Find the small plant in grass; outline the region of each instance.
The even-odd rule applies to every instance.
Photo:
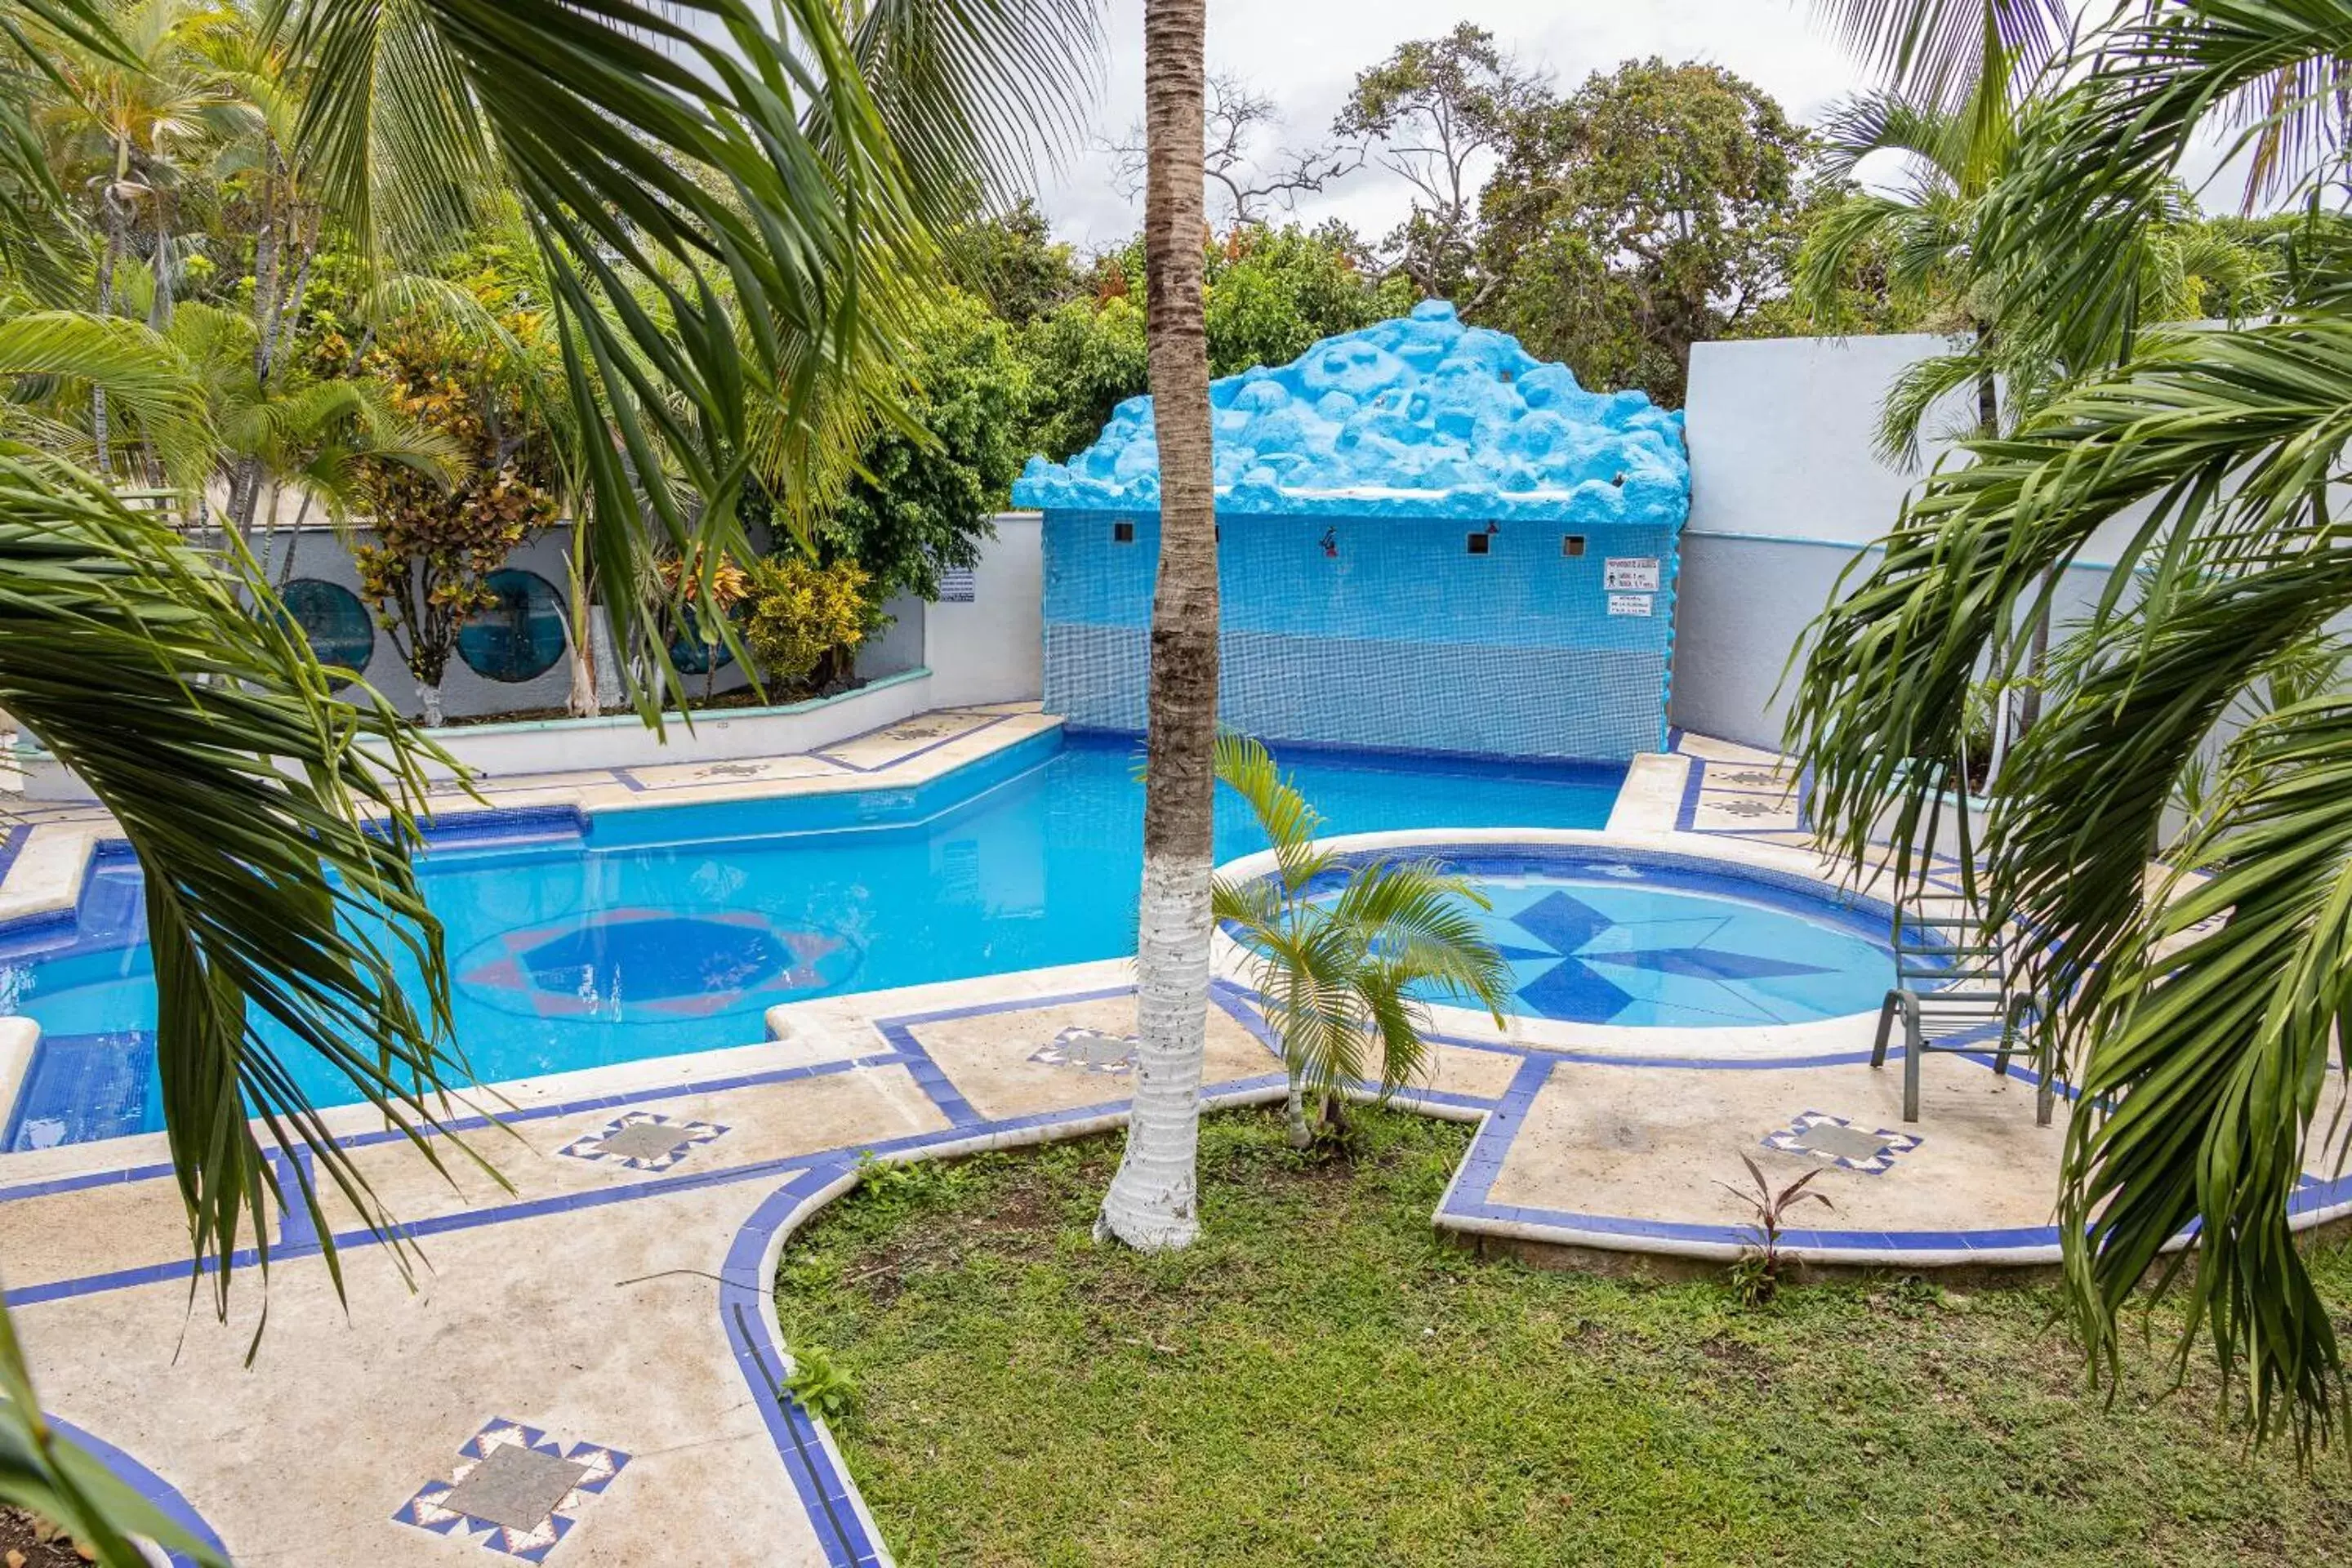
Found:
[[[899,1163],[877,1159],[870,1151],[861,1154],[857,1166],[860,1195],[885,1213],[898,1214],[925,1205],[954,1192],[960,1184],[958,1168],[934,1161]]]
[[[1749,1174],[1755,1190],[1751,1192],[1725,1182],[1716,1184],[1751,1206],[1756,1216],[1751,1227],[1759,1242],[1733,1264],[1729,1276],[1733,1288],[1748,1306],[1769,1304],[1779,1291],[1786,1262],[1780,1247],[1788,1215],[1799,1204],[1811,1200],[1833,1210],[1834,1205],[1826,1194],[1808,1189],[1822,1172],[1812,1169],[1776,1191],[1754,1160],[1743,1152],[1740,1157]]]
[[[789,1393],[802,1406],[829,1424],[838,1425],[854,1418],[860,1398],[853,1378],[835,1362],[830,1352],[822,1345],[811,1344],[793,1351],[793,1369],[785,1384]]]
[[[1469,909],[1489,905],[1465,880],[1426,860],[1351,866],[1315,840],[1323,820],[1255,739],[1226,733],[1215,744],[1216,776],[1247,804],[1275,850],[1276,873],[1239,882],[1218,878],[1213,885],[1213,916],[1244,950],[1265,1017],[1281,1047],[1288,1077],[1289,1142],[1297,1149],[1345,1132],[1344,1098],[1352,1087],[1376,1079],[1381,1099],[1420,1071],[1429,1014],[1417,991],[1483,1006],[1500,1026],[1509,972]]]

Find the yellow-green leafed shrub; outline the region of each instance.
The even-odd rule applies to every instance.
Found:
[[[856,563],[845,561],[823,568],[798,555],[767,561],[755,571],[743,634],[766,683],[787,691],[806,686],[834,650],[852,650],[863,640],[868,622],[866,598],[867,574]]]

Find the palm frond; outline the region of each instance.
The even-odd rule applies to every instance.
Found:
[[[2282,142],[2264,176],[2281,192],[2306,192],[2343,146],[2347,49],[2352,47],[2352,0],[2214,0],[2193,6],[2167,5],[2117,22],[2097,38],[2102,66],[2034,110],[2025,129],[2019,172],[1992,195],[1984,216],[1983,244],[2012,279],[2011,297],[2065,332],[2071,359],[2088,363],[2097,345],[2120,340],[2129,351],[2134,300],[2115,284],[2139,269],[2141,236],[2178,201],[2177,175],[2202,136],[2229,123],[2247,94],[2268,94],[2282,79],[2305,83],[2256,123],[2242,127],[2225,151],[2231,156],[2248,150],[2284,116],[2302,116],[2309,135],[2291,159]]]
[[[1818,130],[1822,172],[1839,180],[1850,176],[1864,159],[1881,152],[1900,152],[1937,172],[1951,188],[1958,188],[1968,152],[1968,126],[1964,121],[1929,100],[1888,89],[1853,94],[1833,101],[1823,113]]]
[[[1217,778],[1247,804],[1276,854],[1285,889],[1295,893],[1304,889],[1330,865],[1329,857],[1313,845],[1324,819],[1294,786],[1262,743],[1253,738],[1224,731],[1215,741],[1213,759]]]
[[[1816,0],[1815,6],[1842,45],[1894,89],[1911,91],[1951,110],[1977,96],[2012,103],[2072,37],[2072,18],[2062,0]]]
[[[303,1198],[324,1236],[313,1180],[330,1180],[373,1226],[385,1219],[352,1159],[331,1139],[289,1065],[294,1051],[320,1057],[407,1136],[436,1170],[458,1142],[432,1137],[439,1087],[467,1076],[446,1041],[449,1006],[437,925],[425,905],[409,862],[426,752],[391,707],[361,688],[356,700],[330,695],[327,677],[255,571],[223,569],[189,551],[163,521],[127,511],[92,478],[22,451],[0,456],[0,705],[94,791],[139,856],[159,997],[157,1056],[166,1130],[197,1253],[225,1311],[237,1248],[247,1240],[267,1261],[272,1182],[247,1116],[258,1116],[279,1148],[308,1148],[320,1178],[300,1171]]]
[[[2144,888],[2169,802],[2221,722],[2293,648],[2352,605],[2352,567],[2326,500],[2352,433],[2352,321],[2332,316],[2150,336],[2132,363],[2063,395],[2012,437],[1969,444],[1974,462],[1934,474],[1873,566],[1818,621],[1792,714],[1791,744],[1814,768],[1813,812],[1828,842],[1858,865],[1891,837],[1898,880],[1916,877],[1921,822],[1958,754],[1966,692],[1985,668],[2013,675],[2023,627],[2046,608],[2049,581],[2106,521],[2130,515],[2135,526],[2042,721],[2023,737],[1999,778],[1983,849],[1990,918],[2053,934],[2025,955],[2044,1028],[2092,1105],[2076,1121],[2063,1179],[2070,1278],[2090,1342],[2111,1355],[2115,1311],[2168,1239],[2199,1220],[2192,1310],[2228,1369],[2246,1368],[2262,1432],[2286,1421],[2305,1445],[2335,1430],[2337,1362],[2284,1243],[2285,1160],[2302,1148],[2323,1027],[2279,999],[2321,990],[2314,965],[2335,962],[2336,820],[2294,793],[2300,783],[2337,783],[2317,747],[2340,737],[2341,715],[2294,710],[2258,724],[2228,753],[2192,839],[2168,851],[2175,867],[2215,871],[2212,881],[2151,906]],[[2302,850],[2294,859],[2275,824],[2291,821]],[[2210,936],[2191,927],[2227,914]]]
[[[2209,1331],[2226,1378],[2243,1365],[2256,1431],[2290,1426],[2301,1453],[2344,1432],[2343,1363],[2331,1316],[2289,1228],[2289,1205],[2306,1163],[2343,1157],[2342,1137],[2312,1141],[2314,1118],[2352,1031],[2352,702],[2333,696],[2256,721],[2224,752],[2219,805],[2186,860],[2212,868],[2208,876],[2155,900],[2094,1005],[2095,1039],[2078,1079],[2088,1110],[2070,1128],[2063,1223],[2079,1321],[2091,1346],[2112,1362],[2118,1350],[2115,1318],[2167,1245],[2193,1226],[2196,1266],[2180,1286],[2189,1318],[2178,1353],[2190,1355],[2198,1331]]]
[[[211,463],[214,437],[202,391],[185,360],[173,345],[141,321],[75,311],[38,311],[0,321],[0,375],[54,377],[81,385],[99,385],[134,419],[176,484],[184,489],[199,484]]]

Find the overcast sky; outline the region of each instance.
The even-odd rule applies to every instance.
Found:
[[[1696,59],[1726,67],[1758,84],[1800,121],[1810,121],[1828,100],[1864,85],[1861,75],[1813,20],[1805,0],[1469,0],[1454,8],[1402,0],[1210,0],[1208,56],[1212,70],[1235,73],[1284,109],[1288,139],[1304,142],[1322,138],[1358,71],[1376,63],[1406,39],[1438,36],[1465,17],[1485,27],[1505,47],[1567,89],[1628,58],[1656,54],[1671,62]],[[1118,242],[1139,226],[1139,206],[1118,190],[1108,153],[1090,145],[1046,177],[1042,202],[1059,236],[1087,247]],[[1141,0],[1110,0],[1108,72],[1095,116],[1097,138],[1121,138],[1141,117]],[[1322,195],[1301,200],[1297,216],[1309,223],[1338,215],[1375,241],[1406,214],[1409,195],[1400,179],[1368,166]]]

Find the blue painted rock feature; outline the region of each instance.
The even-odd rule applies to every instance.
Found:
[[[1211,384],[1218,508],[1227,515],[1402,517],[1680,526],[1688,512],[1689,479],[1681,414],[1657,409],[1642,392],[1589,393],[1565,365],[1536,360],[1509,334],[1462,325],[1450,303],[1430,300],[1403,318],[1321,341],[1288,367],[1254,369]],[[1061,465],[1034,456],[1012,491],[1015,505],[1051,510],[1116,510],[1158,508],[1160,478],[1150,397],[1122,402],[1094,445]]]

